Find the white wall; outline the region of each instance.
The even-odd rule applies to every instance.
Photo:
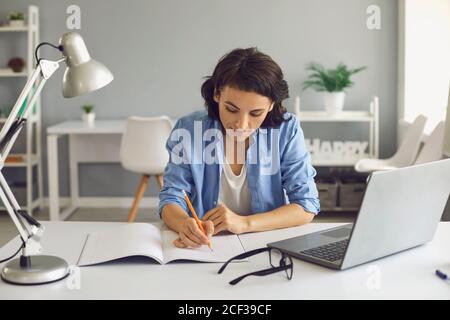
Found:
[[[66,32],[67,6],[78,5],[81,10],[81,33],[92,56],[109,67],[116,79],[105,88],[88,95],[72,99],[63,99],[61,93],[62,69],[58,71],[46,85],[42,98],[44,128],[62,121],[80,119],[82,104],[95,104],[97,119],[122,119],[131,115],[150,116],[166,114],[175,118],[204,107],[199,89],[204,77],[211,74],[219,58],[228,51],[237,47],[257,46],[276,60],[282,68],[289,84],[291,97],[285,104],[289,110],[293,111],[293,97],[300,95],[304,109],[322,109],[321,96],[312,90],[301,92],[301,84],[308,74],[304,67],[313,60],[333,68],[341,61],[352,67],[367,65],[368,69],[354,76],[355,86],[348,90],[345,109],[368,110],[371,97],[376,94],[380,100],[380,155],[388,158],[395,150],[397,115],[397,79],[397,1],[389,0],[213,0],[0,0],[0,19],[4,19],[10,11],[25,10],[29,4],[39,5],[41,17],[41,41],[57,42],[62,33]],[[133,196],[140,176],[124,171],[119,164],[83,164],[80,168],[80,188],[83,196]],[[304,126],[305,136],[324,139],[351,140],[367,140],[368,134],[367,124],[342,125],[309,123]],[[17,34],[0,36],[0,66],[4,65],[12,55],[20,54],[20,47],[24,40]],[[0,107],[14,102],[22,85],[16,79],[0,79]],[[67,144],[64,138],[60,145],[60,187],[62,196],[68,195],[69,186],[67,154]],[[367,8],[373,5],[380,6],[381,27],[378,31],[367,28]],[[49,59],[59,56],[52,49],[42,48],[41,55]],[[156,195],[159,189],[153,181],[146,195]],[[14,179],[22,173],[8,169]],[[46,150],[45,139],[42,150]]]
[[[444,154],[448,157],[450,157],[450,87],[449,89],[448,99],[447,106],[446,125],[444,144]]]
[[[410,123],[420,114],[426,115],[429,119],[424,133],[430,133],[437,123],[445,119],[450,77],[450,0],[434,0],[428,1],[416,0],[401,1],[399,11],[400,16],[399,35],[400,46],[399,55],[399,65],[400,69],[399,80],[399,120]]]

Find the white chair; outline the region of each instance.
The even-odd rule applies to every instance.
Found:
[[[172,121],[166,116],[148,118],[136,117],[130,117],[127,121],[126,128],[122,138],[120,152],[120,160],[123,167],[128,170],[142,175],[141,180],[128,216],[128,222],[134,222],[140,202],[148,185],[150,176],[154,175],[161,189],[163,185],[163,174],[165,167],[169,160],[169,156],[165,147],[166,142],[172,130]]]
[[[424,115],[419,115],[413,122],[405,135],[401,144],[398,150],[391,158],[385,159],[360,159],[355,165],[355,170],[358,172],[370,172],[382,170],[389,170],[402,167],[405,167],[413,164],[415,160],[420,147],[423,132],[427,119]]]
[[[443,149],[445,126],[445,122],[441,121],[435,128],[425,141],[423,146],[414,164],[421,164],[429,162],[441,160],[443,157]]]

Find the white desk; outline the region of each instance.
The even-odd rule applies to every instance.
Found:
[[[96,163],[101,162],[105,163],[120,162],[119,156],[121,138],[125,128],[126,120],[98,120],[93,127],[89,127],[82,121],[67,121],[47,128],[48,168],[49,211],[50,221],[64,220],[72,214],[85,200],[89,201],[89,199],[82,199],[79,195],[78,164],[83,162],[88,163]],[[60,213],[58,154],[58,139],[65,135],[69,135],[69,154],[70,186],[70,202],[67,208]]]
[[[231,264],[221,276],[216,273],[221,264],[183,263],[160,265],[143,258],[80,268],[79,290],[70,285],[70,278],[55,283],[28,287],[11,285],[0,280],[0,299],[206,299],[397,299],[450,299],[450,284],[438,278],[434,273],[436,268],[450,270],[450,222],[442,222],[439,227],[433,241],[429,244],[344,271],[335,271],[294,259],[294,273],[292,281],[288,281],[282,273],[261,277],[250,277],[235,286],[230,286],[227,282],[238,276],[251,271],[268,267],[268,256],[263,254],[251,258],[249,262]],[[90,231],[110,227],[115,223],[69,222],[47,222],[47,229],[42,241],[46,254],[53,254],[65,258],[71,265],[76,262],[86,235]],[[305,226],[261,233],[248,234],[241,236],[241,241],[247,251],[264,245],[268,242],[279,240],[341,225],[313,223]],[[0,250],[0,257],[6,257],[13,253],[20,244],[17,237]]]

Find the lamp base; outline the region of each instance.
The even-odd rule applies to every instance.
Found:
[[[69,273],[69,267],[66,261],[56,256],[37,255],[28,257],[30,262],[29,266],[23,266],[23,261],[21,265],[21,259],[15,259],[7,263],[3,269],[1,274],[1,278],[8,283],[24,285],[32,285],[48,283],[60,280],[66,277]]]

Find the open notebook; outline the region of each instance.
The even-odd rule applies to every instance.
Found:
[[[151,258],[162,264],[177,260],[187,260],[205,262],[225,262],[229,259],[245,251],[237,235],[219,235],[213,236],[211,240],[213,251],[206,245],[196,249],[190,248],[183,249],[175,247],[173,242],[179,235],[161,224],[157,225],[146,223],[133,223],[131,224],[124,224],[105,230],[98,231],[88,234],[82,251],[78,260],[77,265],[84,266],[96,264],[131,256],[143,256]]]

